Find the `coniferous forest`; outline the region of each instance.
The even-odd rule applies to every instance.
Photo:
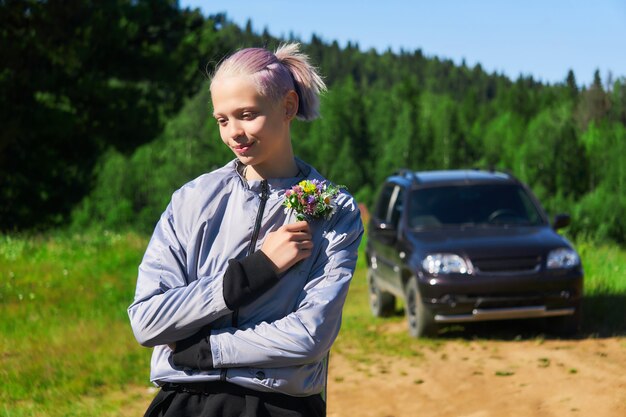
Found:
[[[227,53],[245,46],[276,47],[280,42],[297,40],[320,68],[330,90],[322,97],[322,118],[311,123],[294,122],[293,139],[296,154],[333,181],[347,186],[360,202],[371,205],[377,186],[387,175],[401,167],[419,170],[458,168],[493,168],[510,172],[529,185],[551,215],[567,211],[574,218],[568,232],[573,236],[626,244],[626,78],[596,73],[590,86],[579,85],[574,72],[565,73],[561,83],[545,84],[523,75],[516,79],[424,54],[419,50],[395,52],[362,51],[356,43],[341,47],[315,36],[307,40],[277,38],[234,24],[224,15],[203,16],[199,11],[179,8],[176,1],[156,0],[67,1],[7,0],[0,3],[0,100],[1,104],[0,155],[0,229],[6,232],[101,226],[106,228],[151,231],[174,190],[190,180],[235,158],[221,141],[211,111],[207,75]]]

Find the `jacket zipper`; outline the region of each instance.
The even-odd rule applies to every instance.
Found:
[[[256,245],[258,237],[267,200],[269,196],[269,188],[267,180],[263,180],[261,184],[261,191],[260,202],[254,227],[247,253],[248,256],[255,252]],[[232,327],[238,327],[238,317],[239,309],[235,309],[232,314]],[[225,382],[226,378],[227,368],[222,368],[220,372],[220,380]]]
[[[267,180],[263,180],[261,184],[261,191],[260,202],[254,227],[250,243],[247,252],[247,256],[248,256],[255,252],[256,245],[258,238],[262,222],[263,215],[267,200],[269,196],[269,188]],[[238,309],[235,309],[232,316],[232,326],[237,328],[238,322]]]

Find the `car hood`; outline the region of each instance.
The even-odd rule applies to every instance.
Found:
[[[557,247],[571,247],[568,241],[547,226],[531,227],[470,227],[461,229],[451,228],[411,232],[409,237],[413,242],[416,249],[423,254],[440,252],[464,254],[470,257],[493,257],[514,255],[519,256],[529,256],[542,255]]]

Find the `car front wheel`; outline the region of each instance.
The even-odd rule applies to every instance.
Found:
[[[435,321],[433,313],[424,305],[418,286],[416,279],[412,278],[408,282],[405,290],[406,304],[405,308],[410,335],[417,338],[424,336],[435,336],[437,333],[438,327]]]
[[[368,267],[367,273],[367,277],[369,297],[369,303],[372,314],[376,317],[383,317],[391,315],[395,309],[395,297],[391,294],[381,291],[377,284],[373,271]]]

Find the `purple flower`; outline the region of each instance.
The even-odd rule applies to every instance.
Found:
[[[331,200],[339,193],[340,189],[345,187],[329,185],[326,182],[317,180],[304,180],[285,192],[285,200],[283,203],[285,210],[293,210],[296,214],[297,220],[311,220],[317,218],[324,218],[328,219],[334,213],[335,207]]]

